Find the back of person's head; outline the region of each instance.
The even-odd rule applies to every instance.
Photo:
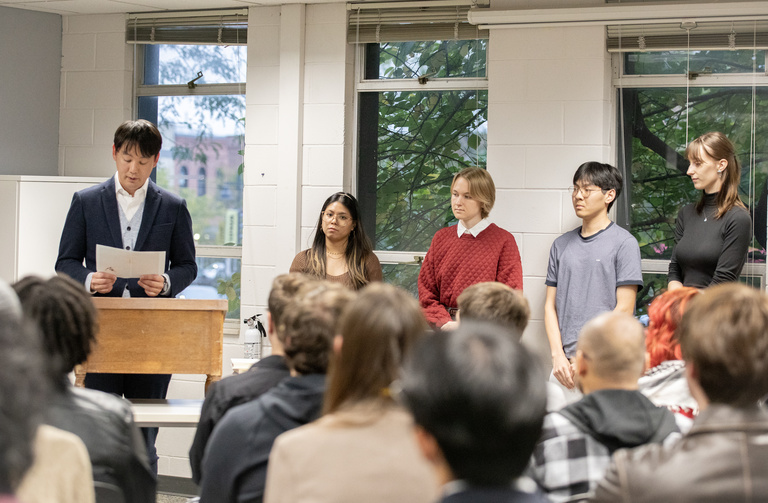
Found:
[[[298,294],[300,290],[309,284],[317,282],[317,280],[301,273],[290,273],[277,276],[273,281],[270,293],[268,299],[268,309],[274,326],[278,333],[282,331],[283,316],[286,308]]]
[[[143,157],[154,157],[161,151],[162,145],[162,137],[157,127],[152,123],[146,120],[141,119],[137,120],[129,120],[122,123],[115,132],[113,141],[115,152],[125,152],[129,153],[135,149],[137,149]]]
[[[768,393],[768,297],[758,290],[738,283],[730,283],[711,287],[691,301],[680,323],[678,334],[683,356],[710,402],[726,404],[738,407],[747,407],[755,404]]]
[[[7,317],[13,317],[20,321],[22,317],[22,309],[18,297],[10,285],[0,279],[0,316]]]
[[[457,304],[461,321],[483,321],[494,322],[517,331],[519,340],[528,323],[530,315],[529,303],[522,293],[513,289],[505,284],[497,282],[483,282],[468,287],[458,297]]]
[[[600,188],[604,192],[611,190],[615,190],[615,196],[612,201],[608,204],[607,210],[609,211],[616,200],[622,192],[623,184],[623,177],[617,168],[609,164],[592,161],[581,164],[575,173],[572,181],[574,185],[579,184],[584,186],[589,185],[594,185]]]
[[[340,285],[322,281],[316,285],[300,299],[288,306],[283,317],[284,330],[282,336],[287,365],[292,370],[300,374],[326,373],[334,337],[337,332],[338,323],[342,310],[354,300],[355,296],[354,292]]]
[[[13,291],[7,284],[0,282],[0,370],[0,494],[13,494],[33,461],[33,443],[47,396],[47,379],[42,377],[45,372],[37,334],[33,324],[24,322]]]
[[[454,177],[451,184],[451,191],[453,191],[454,186],[461,177],[468,183],[470,196],[481,204],[481,218],[487,218],[495,203],[496,192],[495,185],[491,176],[486,169],[475,167],[468,167],[463,169],[458,173]]]
[[[650,358],[650,367],[654,367],[665,361],[682,359],[682,353],[679,342],[675,333],[690,300],[700,293],[698,289],[690,287],[684,287],[667,291],[655,298],[648,308],[649,323],[646,332],[646,349]]]
[[[43,346],[49,357],[54,372],[61,375],[72,371],[75,366],[87,360],[96,337],[97,329],[97,311],[89,295],[82,285],[66,276],[55,276],[46,280],[35,276],[27,276],[13,285],[21,303],[25,315],[37,324],[43,339]]]
[[[430,334],[417,341],[404,366],[401,398],[413,415],[416,424],[434,438],[454,477],[475,486],[506,486],[523,472],[540,435],[546,408],[545,378],[536,358],[527,350],[504,328],[490,323],[466,322],[453,332]]]
[[[596,317],[585,324],[580,333],[577,345],[577,362],[583,357],[589,364],[589,368],[594,375],[603,380],[619,383],[636,382],[643,372],[645,363],[645,341],[642,325],[632,316],[626,313],[616,312],[607,312]]]
[[[360,291],[357,297],[344,311],[339,323],[339,332],[342,338],[341,350],[332,360],[325,402],[325,413],[331,413],[348,404],[371,399],[387,400],[386,391],[391,383],[399,377],[399,370],[404,356],[418,337],[424,334],[428,327],[418,303],[410,294],[394,286],[379,282],[368,285]]]

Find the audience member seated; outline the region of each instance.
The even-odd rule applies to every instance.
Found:
[[[428,465],[419,453],[412,432],[412,418],[391,399],[390,384],[398,378],[401,360],[416,339],[424,334],[428,327],[417,301],[406,292],[388,284],[372,283],[363,289],[356,300],[343,313],[340,322],[340,334],[335,338],[322,419],[279,436],[270,456],[265,499],[266,503],[378,503],[433,503],[437,495],[437,483]]]
[[[273,444],[278,435],[314,420],[320,415],[325,387],[325,376],[340,312],[355,298],[355,293],[345,287],[325,282],[300,300],[287,306],[284,313],[283,341],[286,361],[292,375],[253,401],[236,407],[227,412],[213,431],[203,458],[201,488],[201,503],[251,503],[263,501],[268,459]]]
[[[486,282],[473,285],[465,289],[457,300],[458,308],[457,319],[465,321],[469,320],[478,321],[494,322],[510,329],[515,335],[516,340],[521,340],[524,331],[527,326],[530,315],[530,309],[528,301],[520,290],[515,290],[502,283],[494,282]],[[568,403],[563,399],[563,392],[561,386],[551,381],[547,381],[546,385],[547,393],[547,412],[559,410]]]
[[[90,464],[85,446],[75,435],[41,424],[46,401],[49,395],[49,380],[45,378],[47,372],[39,345],[38,335],[31,324],[23,324],[21,307],[13,290],[5,283],[0,281],[0,352],[0,503],[15,503],[21,501],[28,503],[94,503],[94,493]]]
[[[683,317],[677,333],[686,367],[685,371],[691,393],[697,400],[700,410],[690,431],[676,444],[668,448],[652,446],[617,452],[611,466],[596,491],[594,502],[656,502],[665,501],[688,502],[768,502],[768,478],[765,473],[768,462],[768,413],[757,401],[768,393],[768,298],[759,290],[737,283],[711,286],[702,294],[693,299]]]
[[[689,301],[701,292],[697,288],[681,287],[666,292],[657,297],[648,308],[649,325],[646,331],[646,348],[649,359],[649,368],[639,380],[639,390],[656,405],[666,407],[674,413],[679,429],[684,433],[690,429],[693,419],[698,412],[698,405],[688,389],[680,345],[675,333]]]
[[[46,411],[45,423],[77,435],[85,444],[93,469],[93,482],[119,488],[126,503],[138,503],[155,502],[156,479],[148,466],[146,447],[142,437],[134,424],[130,404],[122,398],[95,390],[72,387],[66,376],[76,365],[86,361],[96,337],[97,312],[89,295],[80,284],[65,276],[57,276],[46,280],[36,277],[27,277],[12,285],[21,302],[25,316],[36,322],[43,337],[43,345],[54,375],[53,392]]]
[[[514,335],[499,325],[462,321],[456,331],[428,335],[416,344],[406,362],[402,380],[401,399],[414,416],[417,442],[423,454],[433,467],[443,488],[442,503],[530,503],[545,501],[541,496],[528,492],[536,486],[528,479],[519,478],[524,470],[541,430],[546,404],[543,370],[538,367],[535,357],[516,341]],[[531,487],[523,490],[525,479]]]
[[[528,324],[530,313],[529,304],[521,290],[516,290],[503,283],[495,282],[484,282],[475,284],[464,289],[457,299],[458,312],[456,317],[461,321],[481,321],[494,322],[515,331],[519,340]]]
[[[34,446],[34,463],[29,470],[17,492],[20,501],[27,503],[94,503],[95,497],[91,463],[85,445],[77,435],[42,423],[37,430]]]
[[[285,362],[283,346],[281,338],[283,313],[287,304],[295,298],[301,288],[316,281],[301,273],[293,273],[278,276],[274,279],[268,301],[268,312],[267,316],[268,334],[273,353],[257,362],[245,373],[225,378],[209,387],[201,411],[201,415],[189,454],[193,482],[199,485],[201,478],[201,465],[206,445],[215,426],[228,410],[236,406],[253,400],[272,388],[289,375],[289,371]]]
[[[645,362],[645,346],[642,326],[628,313],[608,312],[593,319],[584,326],[579,336],[575,358],[575,379],[577,387],[585,395],[582,399],[546,416],[543,431],[532,456],[529,473],[553,502],[580,501],[590,497],[609,465],[611,455],[618,449],[652,443],[670,442],[680,437],[673,415],[665,408],[657,407],[638,391],[637,380],[642,374]]]

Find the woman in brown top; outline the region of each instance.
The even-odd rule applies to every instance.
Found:
[[[338,192],[329,197],[324,203],[318,220],[314,241],[312,247],[297,254],[290,268],[290,272],[299,272],[334,282],[341,283],[354,289],[359,289],[372,281],[382,281],[381,265],[373,252],[371,243],[359,222],[359,212],[357,200],[350,193]]]

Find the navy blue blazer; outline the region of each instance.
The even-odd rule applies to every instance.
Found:
[[[62,233],[55,271],[66,274],[84,285],[88,273],[96,271],[96,244],[123,248],[114,176],[99,185],[87,188],[74,194]],[[197,272],[191,217],[183,199],[176,195],[162,189],[150,180],[147,189],[146,199],[141,223],[135,246],[135,251],[166,251],[165,271],[169,276],[171,288],[167,296],[174,297],[195,280]],[[131,297],[147,297],[145,290],[138,285],[138,279],[118,278],[112,290],[105,296],[121,296],[127,282]]]

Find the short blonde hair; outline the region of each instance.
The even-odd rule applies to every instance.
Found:
[[[451,191],[459,178],[463,178],[469,183],[469,192],[472,197],[481,203],[481,218],[487,218],[494,205],[496,192],[495,185],[491,176],[486,170],[478,167],[467,167],[455,175],[451,184]]]
[[[527,300],[520,291],[516,291],[507,285],[499,282],[481,282],[466,288],[459,296],[457,300],[461,322],[469,320],[495,322],[509,328],[514,328],[519,332],[517,337],[521,337],[528,323],[530,315],[530,308]]]

